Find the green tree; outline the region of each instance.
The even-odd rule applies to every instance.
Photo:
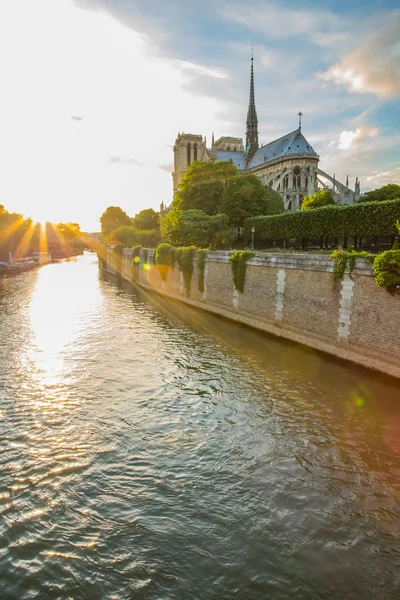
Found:
[[[153,230],[159,228],[159,213],[154,210],[154,209],[150,208],[139,211],[132,220],[133,226],[138,230]]]
[[[391,200],[396,199],[400,199],[400,185],[394,184],[390,184],[365,193],[361,198],[360,196],[359,202],[380,201]]]
[[[222,214],[214,215],[208,215],[202,211],[193,209],[185,211],[175,209],[168,212],[162,221],[161,228],[163,239],[168,239],[171,243],[187,246],[194,245],[198,247],[209,248],[207,247],[216,248],[227,244],[231,241],[232,235],[232,231],[229,225],[227,215]]]
[[[13,252],[18,249],[21,256],[25,255],[29,253],[30,244],[34,227],[30,218],[26,219],[20,214],[16,213],[12,213],[6,210],[3,205],[0,205],[0,260],[7,260],[9,251]]]
[[[219,212],[228,215],[229,223],[232,227],[242,227],[246,218],[261,215],[271,215],[283,212],[284,208],[283,202],[280,194],[269,187],[264,186],[259,178],[254,175],[237,175],[229,179],[226,185],[220,207]]]
[[[139,230],[132,226],[121,226],[110,233],[106,238],[106,242],[113,244],[118,243],[122,244],[126,247],[131,247],[139,245],[147,247],[154,247],[160,242],[160,232],[158,229],[144,230]]]
[[[322,189],[324,190],[319,190],[312,196],[305,196],[301,206],[301,210],[306,210],[313,209],[329,205],[335,204],[332,194],[329,190]]]
[[[177,206],[182,210],[201,210],[207,214],[212,215],[216,215],[222,200],[223,192],[229,178],[238,174],[237,168],[230,162],[216,161],[218,162],[193,162],[189,167],[184,175],[180,185],[179,190],[173,202],[173,206]]]
[[[82,234],[79,224],[70,222],[68,223],[60,223],[56,225],[55,229],[57,232],[66,243],[70,242],[81,236]]]
[[[126,212],[119,207],[113,206],[109,206],[103,213],[100,218],[101,229],[102,233],[105,237],[109,235],[112,231],[122,226],[128,226],[132,225],[132,219],[128,216]]]

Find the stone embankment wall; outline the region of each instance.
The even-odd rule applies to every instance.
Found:
[[[185,289],[182,273],[177,269],[168,269],[166,281],[162,280],[160,273],[153,264],[153,250],[146,250],[148,264],[144,264],[144,251],[142,251],[140,266],[134,263],[130,251],[126,250],[120,258],[108,250],[104,266],[111,273],[118,273],[125,279],[155,292],[265,331],[400,378],[400,297],[388,294],[386,290],[377,286],[374,280],[370,262],[358,258],[352,275],[347,274],[333,288],[332,271],[333,266],[329,256],[305,254],[274,254],[258,253],[247,264],[244,292],[239,294],[234,288],[228,252],[208,252],[204,275],[204,293],[198,291],[198,269],[195,263],[189,295]]]

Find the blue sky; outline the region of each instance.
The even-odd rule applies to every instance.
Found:
[[[98,217],[107,205],[120,204],[130,215],[149,205],[157,209],[161,201],[170,202],[172,191],[172,147],[177,131],[220,135],[244,136],[248,97],[250,50],[254,44],[256,80],[256,98],[261,143],[266,143],[297,128],[297,111],[303,110],[303,132],[320,156],[322,168],[340,179],[360,177],[362,191],[400,180],[400,9],[397,2],[327,2],[312,3],[222,0],[218,1],[96,0],[15,0],[0,7],[0,46],[4,87],[9,91],[2,117],[5,134],[0,142],[0,157],[10,178],[0,182],[0,192],[6,206],[45,218],[81,220],[84,229],[97,229]]]

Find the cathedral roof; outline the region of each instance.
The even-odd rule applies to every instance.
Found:
[[[314,156],[318,156],[315,151],[303,135],[300,129],[298,129],[258,149],[251,160],[247,168],[253,168],[283,157],[300,154],[306,154]]]
[[[216,150],[216,161],[230,161],[240,170],[245,170],[246,166],[245,156],[243,151],[232,151]]]

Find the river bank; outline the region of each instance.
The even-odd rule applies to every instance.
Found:
[[[353,274],[346,273],[343,278],[334,288],[332,278],[333,263],[327,255],[258,253],[247,263],[245,288],[242,294],[234,288],[228,252],[208,252],[203,277],[204,291],[199,290],[199,268],[195,263],[189,290],[184,283],[183,275],[178,269],[168,268],[164,279],[153,263],[153,250],[142,250],[140,264],[135,263],[130,250],[125,250],[121,258],[108,249],[103,259],[103,268],[143,288],[256,328],[400,379],[400,297],[388,294],[385,289],[376,286],[371,265],[367,260],[357,259]]]

